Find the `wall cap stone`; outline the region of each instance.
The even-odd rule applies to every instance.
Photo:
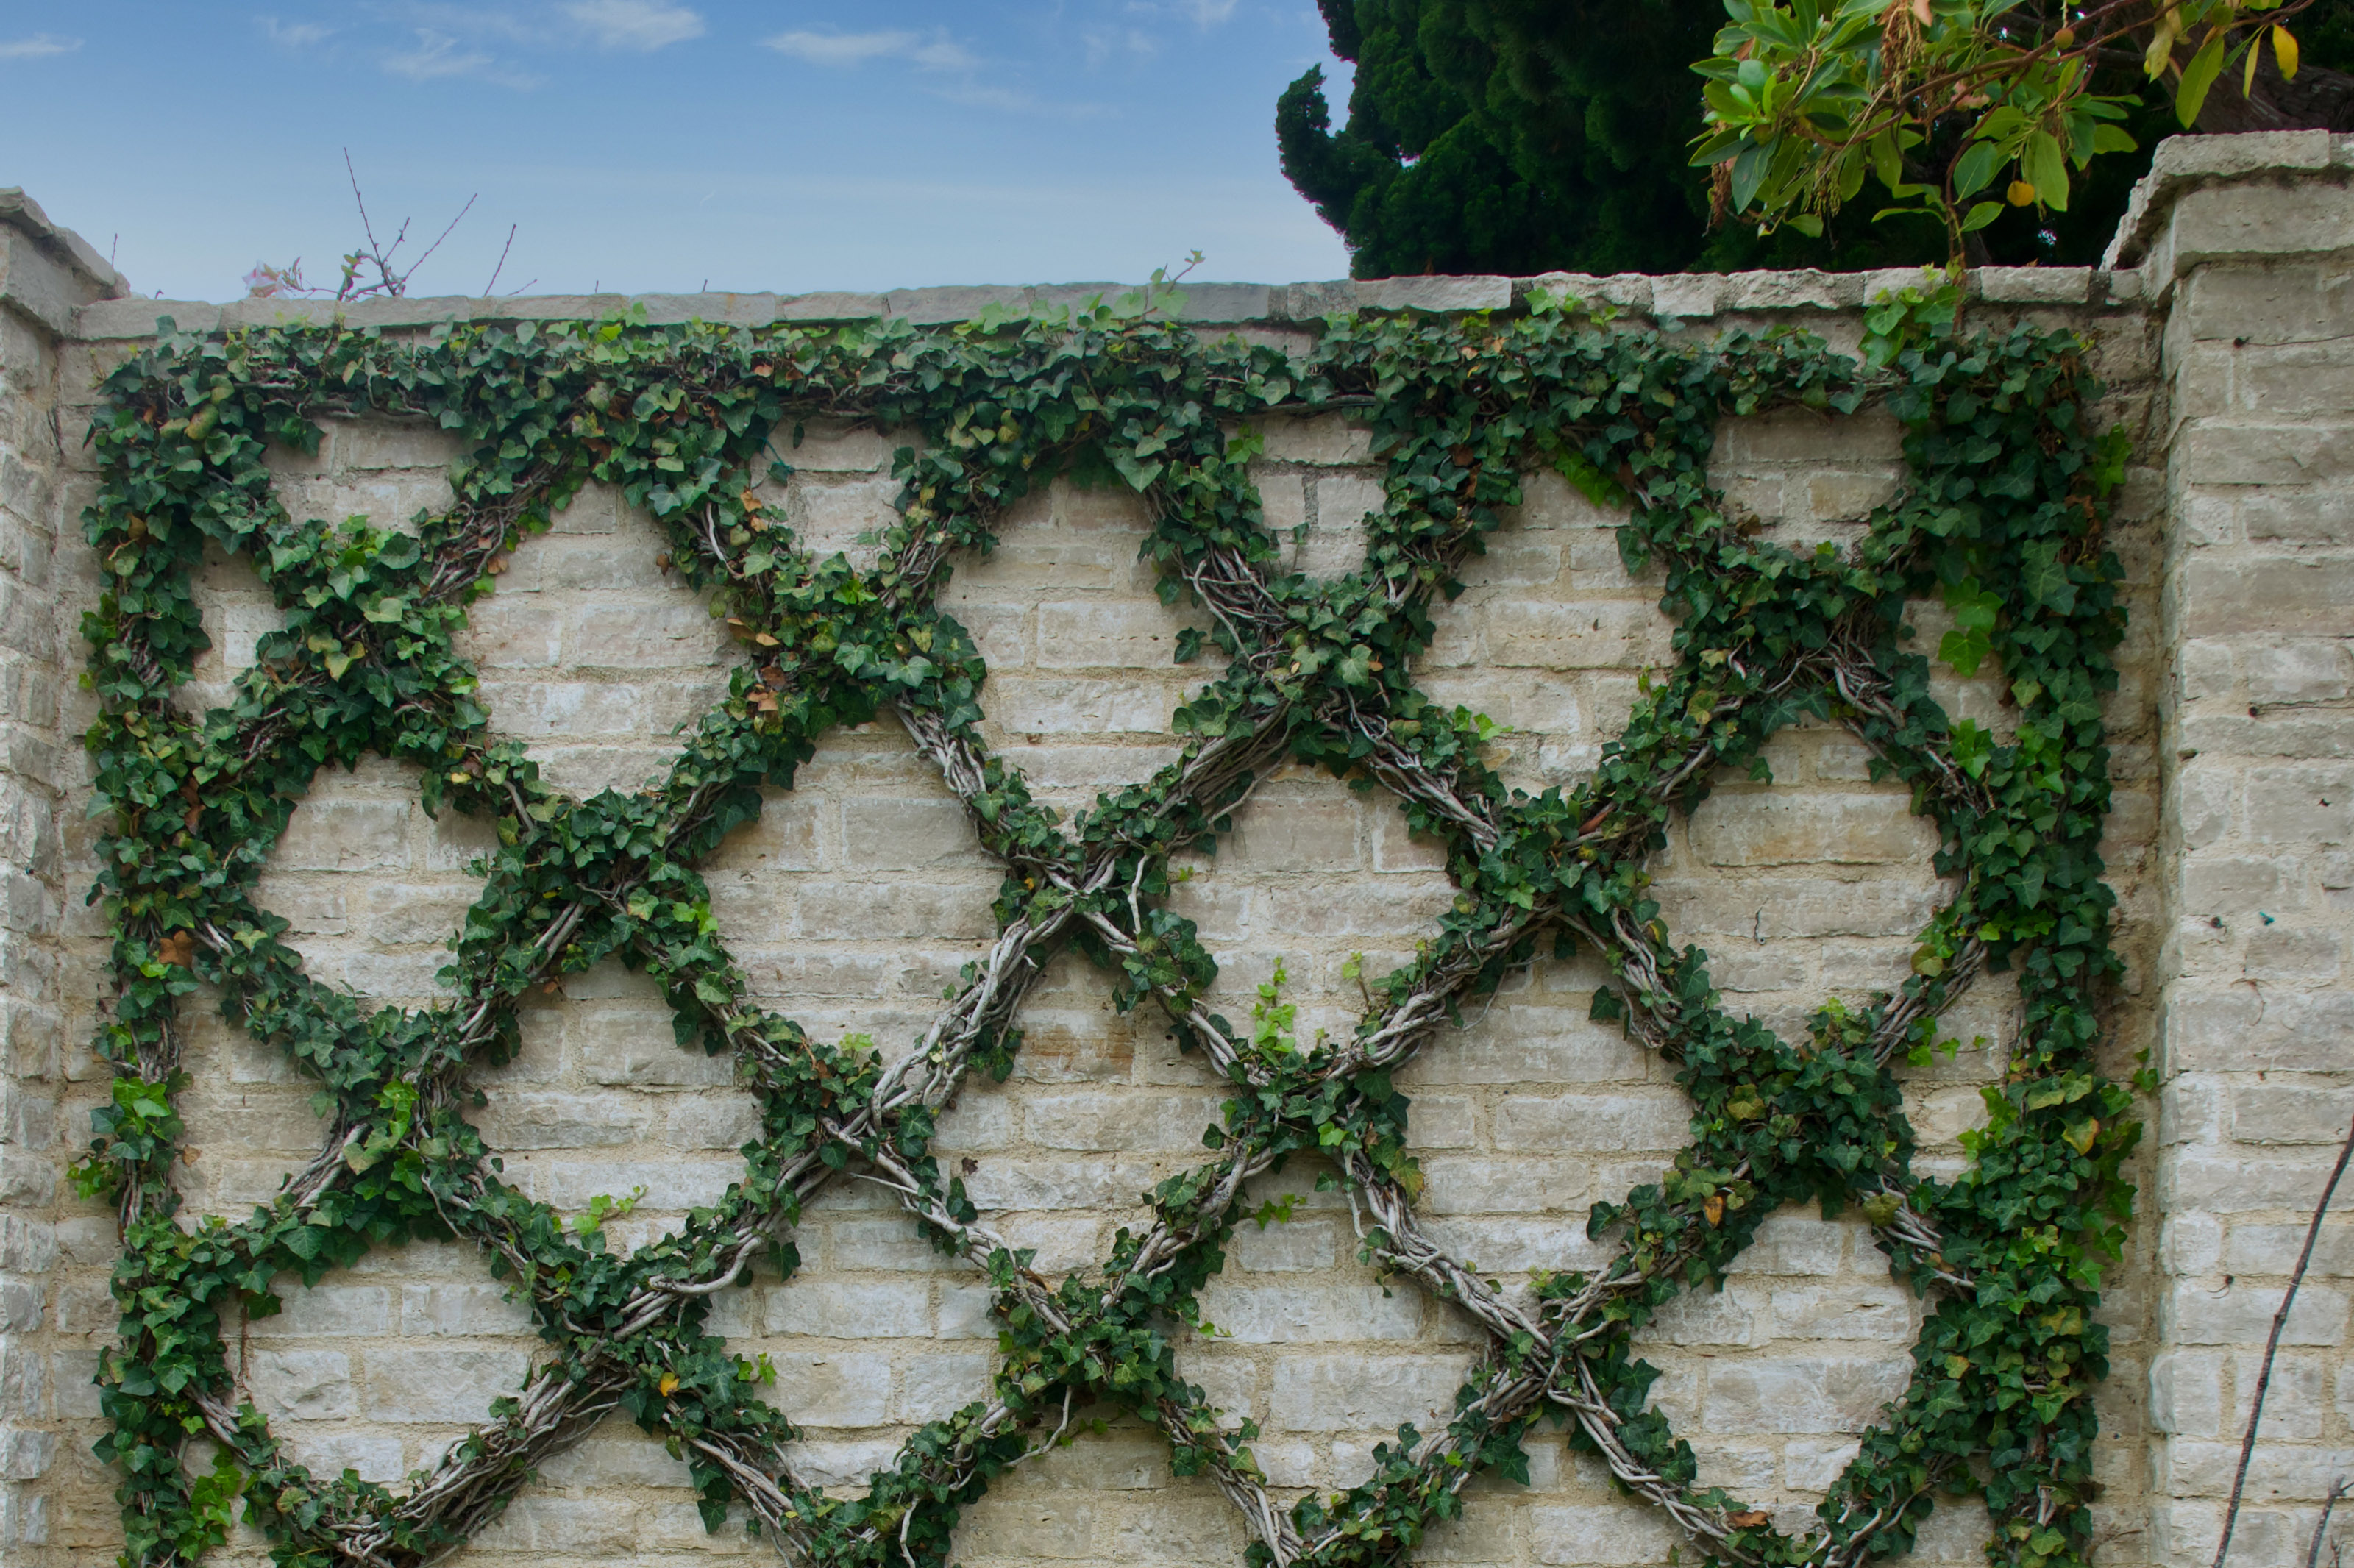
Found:
[[[2213,135],[2189,134],[2168,137],[2157,148],[2151,170],[2134,186],[2124,218],[2103,260],[2104,269],[2115,270],[2153,259],[2176,207],[2189,193],[2220,183],[2245,185],[2354,168],[2354,137],[2313,129]]]
[[[22,187],[0,187],[0,222],[14,228],[58,252],[89,281],[102,291],[101,297],[117,297],[128,291],[128,281],[87,239],[72,229],[55,224]]]
[[[40,207],[17,187],[0,187],[0,301],[59,337],[72,334],[76,309],[91,301],[128,291],[121,274],[80,236],[50,221]]]
[[[145,339],[156,334],[158,318],[169,318],[178,330],[202,333],[244,326],[323,324],[340,319],[351,327],[425,328],[465,323],[589,320],[642,310],[650,324],[698,321],[740,325],[843,323],[890,318],[938,325],[971,319],[989,304],[1034,311],[1071,308],[1125,291],[1126,284],[1083,283],[1021,286],[955,286],[877,292],[547,295],[496,298],[419,297],[345,302],[265,297],[226,303],[131,297],[99,300],[74,313],[73,335],[84,341]],[[1187,287],[1181,319],[1197,325],[1305,324],[1361,309],[1455,313],[1522,310],[1538,289],[1629,313],[1679,323],[1732,313],[1851,311],[1890,290],[1923,283],[1924,268],[1854,273],[1816,271],[1592,275],[1553,272],[1526,277],[1440,275],[1283,284],[1221,283]],[[1971,298],[2019,304],[2105,305],[2138,300],[2141,281],[2134,272],[2031,267],[1978,269],[1965,281]]]

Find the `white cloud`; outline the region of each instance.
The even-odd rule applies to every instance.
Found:
[[[83,39],[42,33],[20,39],[0,41],[0,59],[25,59],[45,58],[73,52],[82,48]]]
[[[706,29],[703,17],[693,9],[663,0],[572,0],[562,8],[572,20],[589,32],[600,48],[650,51],[702,36]]]
[[[922,43],[918,34],[904,31],[882,31],[856,34],[823,33],[795,29],[763,39],[765,46],[785,55],[819,65],[837,68],[861,64],[869,60],[907,55]]]
[[[961,107],[998,111],[1003,112],[1082,119],[1092,118],[1106,112],[1105,105],[1091,102],[1046,101],[1022,90],[990,86],[967,80],[926,87],[926,95]]]
[[[1160,40],[1137,28],[1113,29],[1097,28],[1087,30],[1083,38],[1088,68],[1100,68],[1114,58],[1124,54],[1144,58],[1157,54],[1161,47]]]
[[[320,43],[332,35],[335,29],[317,23],[286,23],[276,17],[264,16],[256,19],[270,42],[286,48],[299,48]]]
[[[981,65],[981,58],[942,32],[929,38],[908,30],[885,30],[851,34],[794,30],[775,35],[764,40],[765,47],[813,64],[841,69],[883,58],[904,58],[923,69],[948,72],[970,72]]]
[[[1014,112],[1089,114],[1101,111],[1098,105],[1049,103],[1026,91],[979,79],[989,63],[943,30],[928,36],[909,30],[895,29],[859,33],[787,31],[761,40],[768,48],[812,64],[837,69],[854,67],[878,60],[898,60],[941,79],[922,89],[928,96],[963,106]]]
[[[1231,17],[1238,7],[1239,0],[1129,0],[1125,7],[1128,14],[1140,16],[1188,18],[1204,29],[1224,23]],[[1312,21],[1315,17],[1315,12],[1311,8],[1305,13]]]
[[[1049,107],[1028,93],[1015,90],[966,83],[927,90],[930,95],[945,101],[965,107],[990,109],[1016,112],[1037,112]]]
[[[419,46],[412,51],[387,56],[383,62],[386,70],[419,84],[456,78],[472,78],[519,90],[537,86],[537,79],[505,70],[489,55],[477,50],[461,50],[457,37],[427,27],[414,30]]]
[[[429,28],[457,38],[471,39],[492,37],[527,47],[544,48],[553,41],[544,17],[531,17],[478,4],[445,4],[433,0],[412,0],[398,6],[398,12],[414,28]]]
[[[969,71],[980,66],[980,60],[963,47],[942,36],[913,51],[911,58],[920,67],[927,69],[951,71]]]
[[[415,30],[419,46],[408,53],[387,56],[385,67],[393,73],[419,82],[474,74],[494,63],[489,55],[479,52],[459,53],[459,41],[450,35],[422,28]]]

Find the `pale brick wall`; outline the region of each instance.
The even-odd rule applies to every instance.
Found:
[[[2349,143],[2310,132],[2190,144],[2179,150],[2177,200],[2142,221],[2147,284],[2163,313],[2169,409],[2162,635],[2168,647],[2160,753],[2165,781],[2163,1010],[2158,1330],[2165,1346],[2152,1374],[2154,1539],[2160,1562],[2211,1561],[2269,1328],[2354,1107],[2354,997],[2346,970],[2354,935],[2354,206],[2347,198]],[[2354,1192],[2341,1192],[2281,1341],[2232,1553],[2236,1563],[2302,1562],[2322,1499],[2334,1478],[2354,1476],[2354,1370],[2347,1362],[2349,1276],[2354,1276]]]
[[[60,1110],[62,1081],[89,1057],[66,1018],[69,969],[61,974],[60,915],[76,881],[62,857],[58,821],[73,775],[73,739],[60,723],[61,643],[73,624],[59,614],[59,599],[83,595],[59,562],[65,436],[58,417],[60,349],[77,308],[122,289],[114,270],[77,238],[50,225],[38,207],[15,190],[0,190],[0,1561],[33,1561],[53,1540],[61,1415],[51,1364],[61,1307],[59,1194],[63,1146],[74,1138],[72,1116]]]
[[[2076,323],[2094,336],[2115,419],[2144,448],[2115,528],[2134,620],[2111,720],[2118,794],[2107,849],[2130,977],[2111,1014],[2114,1075],[2166,1031],[2167,1119],[2137,1179],[2173,1211],[2140,1226],[2106,1293],[2115,1347],[2100,1453],[2106,1563],[2190,1563],[2231,1416],[2232,1366],[2277,1298],[2281,1252],[2352,1105],[2338,975],[2345,810],[2274,804],[2344,758],[2349,585],[2275,589],[2261,563],[2321,584],[2354,513],[2271,459],[2211,489],[2246,443],[2188,456],[2226,426],[2263,424],[2308,467],[2344,461],[2326,431],[2346,378],[2285,289],[2327,287],[2327,263],[2205,260],[2209,249],[2133,270],[1980,273],[1973,319]],[[988,936],[995,875],[944,788],[892,720],[838,734],[707,869],[724,934],[762,997],[830,1039],[855,1030],[898,1052]],[[1435,1230],[1498,1278],[1594,1262],[1587,1209],[1650,1177],[1685,1138],[1683,1102],[1662,1066],[1585,1016],[1595,969],[1541,962],[1404,1072]],[[0,1411],[44,1456],[11,1518],[45,1517],[54,1563],[103,1560],[119,1538],[88,1372],[111,1330],[111,1221],[56,1180],[101,1086],[85,1047],[101,955],[80,811],[67,810],[18,929],[56,956],[8,997],[41,1045],[11,1048],[9,1287],[31,1303],[8,1345]],[[1822,999],[1893,984],[1939,894],[1926,831],[1841,730],[1806,727],[1774,743],[1774,785],[1726,784],[1654,867],[1674,932],[1710,949],[1731,1003],[1787,1026]],[[1799,1520],[1903,1377],[1918,1313],[1861,1226],[1794,1211],[1773,1219],[1720,1295],[1680,1301],[1642,1340],[1704,1475]],[[1198,674],[1168,657],[1191,612],[1163,609],[1136,556],[1143,514],[1126,494],[1059,486],[1013,513],[990,559],[960,561],[946,599],[989,659],[989,738],[1066,810],[1173,756],[1168,715]],[[1359,1266],[1347,1207],[1298,1167],[1264,1187],[1303,1195],[1288,1222],[1244,1229],[1204,1305],[1222,1334],[1180,1347],[1187,1374],[1262,1424],[1261,1462],[1287,1488],[1353,1481],[1393,1426],[1446,1409],[1474,1346],[1448,1308]],[[466,633],[496,726],[527,741],[557,783],[582,791],[645,777],[723,681],[730,651],[697,602],[657,568],[652,524],[595,489],[517,555]],[[1015,1076],[967,1091],[939,1139],[991,1221],[1055,1270],[1100,1258],[1152,1181],[1196,1160],[1220,1086],[1146,1014],[1118,1016],[1104,976],[1066,958],[1032,996]],[[993,1348],[985,1292],[872,1189],[840,1181],[807,1213],[796,1280],[760,1279],[722,1299],[718,1323],[740,1351],[769,1353],[814,1474],[855,1484],[918,1423],[981,1395]],[[248,1386],[306,1460],[393,1481],[429,1459],[515,1381],[536,1342],[470,1251],[418,1245],[333,1276],[237,1340]],[[752,1112],[724,1064],[677,1050],[652,985],[614,968],[527,1008],[519,1058],[482,1075],[482,1126],[518,1183],[564,1209],[644,1187],[615,1241],[636,1242],[733,1179]],[[1494,759],[1522,787],[1567,782],[1589,766],[1669,646],[1656,584],[1620,567],[1610,516],[1543,476],[1440,620],[1421,683],[1510,726]],[[1308,1028],[1347,1026],[1354,952],[1376,973],[1405,955],[1453,894],[1387,801],[1300,772],[1271,779],[1175,897],[1221,958],[1220,1007],[1236,1018],[1280,958]],[[484,837],[464,819],[426,820],[401,768],[321,776],[263,883],[316,973],[387,1001],[427,998]],[[1122,1422],[1010,1475],[962,1526],[965,1563],[1238,1562],[1241,1525],[1206,1482],[1171,1479],[1161,1438]],[[623,1423],[563,1455],[465,1561],[588,1564],[765,1552],[695,1523],[682,1467]],[[190,1007],[191,1202],[228,1208],[264,1196],[318,1141],[308,1093],[279,1058]],[[1427,1555],[1476,1563],[1659,1564],[1671,1536],[1550,1433],[1532,1440],[1532,1486],[1486,1484]],[[1728,420],[1713,476],[1779,540],[1846,539],[1902,472],[1891,421]],[[1696,335],[1798,323],[1851,345],[1868,280],[1817,273],[1583,281],[1573,286]],[[1275,425],[1256,478],[1308,572],[1344,567],[1377,485],[1362,434],[1337,418]],[[281,468],[298,512],[398,519],[447,493],[438,434],[375,420],[334,428],[319,457]],[[9,389],[7,433],[57,401],[70,464],[97,375],[167,311],[187,326],[281,314],[281,308],[111,301]],[[891,433],[811,426],[779,504],[821,547],[850,550],[889,514]],[[1503,279],[1201,291],[1193,312],[1269,342],[1306,344],[1319,312],[1354,301],[1452,308],[1509,303]],[[1958,1059],[1907,1076],[1925,1165],[1952,1169],[2010,1024],[2011,1001],[1989,980],[1952,1018]],[[2333,1463],[2347,1246],[2310,1288],[2318,1316],[2274,1400],[2304,1478]],[[64,541],[40,613],[44,758],[90,716],[54,673],[93,576],[71,521],[86,473],[54,482],[26,527]],[[953,320],[989,291],[651,301],[650,314],[761,321],[874,313]],[[210,562],[202,592],[215,644],[197,693],[220,690],[275,613],[248,567]],[[2264,893],[2274,927],[2191,929],[2190,893],[2212,874],[2302,876],[2306,902]],[[1920,1561],[1978,1562],[1983,1510],[1946,1504],[1925,1535]],[[2246,1047],[2290,1026],[2253,1006],[2242,966],[2305,1032],[2252,1069]],[[1992,683],[1939,678],[1947,707],[1999,725]],[[429,320],[462,301],[366,306],[388,324]],[[619,302],[550,300],[499,308],[561,317]],[[2168,186],[2137,221],[2162,245],[2169,209]],[[41,784],[41,823],[80,773]],[[1914,620],[1933,650],[1944,612],[1922,604]]]

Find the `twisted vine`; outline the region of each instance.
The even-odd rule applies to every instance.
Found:
[[[109,584],[87,627],[101,713],[90,730],[114,982],[97,1046],[116,1075],[79,1180],[119,1208],[121,1339],[99,1373],[131,1565],[190,1563],[224,1539],[239,1497],[284,1568],[432,1562],[498,1515],[540,1462],[618,1410],[685,1461],[712,1530],[735,1508],[796,1562],[943,1565],[960,1510],[1093,1404],[1135,1412],[1244,1511],[1257,1563],[1397,1563],[1485,1471],[1526,1478],[1522,1436],[1553,1418],[1717,1563],[1842,1566],[1907,1545],[1940,1489],[1985,1494],[1999,1563],[2081,1564],[2088,1549],[2098,1277],[2129,1213],[2130,1095],[2094,1068],[2113,903],[2095,848],[2109,796],[2101,712],[2124,622],[2102,531],[2123,452],[2087,423],[2096,389],[2073,334],[1939,331],[1935,301],[1883,307],[1868,370],[1796,333],[1691,345],[1542,298],[1520,315],[1335,317],[1305,361],[1165,323],[1150,293],[1049,319],[995,316],[958,327],[461,326],[423,339],[325,327],[167,337],[111,375],[93,435],[104,478],[85,521]],[[895,712],[1004,867],[993,939],[910,1053],[887,1063],[857,1036],[830,1046],[750,999],[695,869],[837,726]],[[1424,1227],[1396,1067],[1515,968],[1586,943],[1612,970],[1594,1006],[1675,1065],[1694,1139],[1661,1178],[1591,1216],[1612,1260],[1513,1298],[1447,1254]],[[1923,934],[1908,981],[1858,1010],[1829,1003],[1798,1043],[1723,1012],[1700,950],[1672,945],[1641,869],[1671,821],[1801,717],[1845,725],[1936,826],[1953,896]],[[1225,1419],[1182,1374],[1173,1348],[1258,1176],[1299,1155],[1328,1160],[1370,1260],[1456,1304],[1488,1339],[1442,1429],[1402,1428],[1359,1487],[1280,1504],[1251,1456],[1252,1424]],[[1649,1398],[1633,1336],[1679,1289],[1715,1285],[1768,1213],[1796,1201],[1862,1208],[1894,1273],[1932,1300],[1909,1385],[1798,1535],[1712,1487]],[[1162,591],[1211,610],[1178,653],[1225,666],[1177,715],[1180,760],[1064,823],[980,737],[985,665],[937,594],[1007,504],[1060,473],[1141,492]],[[745,650],[727,693],[653,786],[575,800],[546,784],[519,744],[496,739],[452,638],[496,567],[592,480],[617,485],[668,534],[671,568],[726,616]],[[991,1230],[929,1142],[974,1072],[1007,1075],[1027,987],[1064,947],[1112,972],[1122,1007],[1154,1005],[1231,1086],[1208,1161],[1150,1193],[1152,1218],[1097,1266],[1055,1281]],[[936,1244],[989,1277],[1006,1349],[987,1398],[921,1428],[859,1498],[832,1497],[796,1474],[783,1449],[795,1429],[706,1323],[711,1301],[764,1262],[789,1277],[802,1205],[845,1171],[884,1184]],[[670,1235],[620,1256],[508,1185],[471,1121],[475,1071],[514,1051],[521,996],[613,957],[661,982],[683,1046],[731,1054],[761,1114],[743,1177]],[[405,1490],[308,1470],[273,1436],[224,1354],[224,1318],[258,1317],[372,1247],[428,1236],[471,1241],[531,1309],[546,1346],[523,1388]],[[1458,577],[1545,466],[1627,507],[1625,558],[1662,563],[1677,659],[1575,789],[1517,794],[1481,762],[1482,722],[1428,702],[1410,676]],[[1172,854],[1214,840],[1262,778],[1288,759],[1394,793],[1411,827],[1443,842],[1459,897],[1416,960],[1373,986],[1354,1033],[1303,1047],[1275,1001],[1238,1026],[1209,1008],[1215,963],[1166,899]],[[374,1010],[312,980],[253,887],[315,771],[375,753],[418,768],[425,803],[496,825],[436,1007]],[[235,1023],[286,1050],[331,1107],[321,1153],[246,1219],[180,1214],[177,1006],[202,980]],[[1903,420],[1912,482],[1851,549],[1792,554],[1728,519],[1704,471],[1718,418],[1791,404],[1850,413],[1871,396]],[[1259,418],[1342,409],[1366,421],[1386,486],[1359,569],[1323,581],[1285,572],[1247,473]],[[896,460],[899,517],[871,569],[802,550],[751,489],[775,429],[818,416],[921,432]],[[400,530],[291,517],[270,487],[270,449],[317,450],[323,419],[418,416],[461,437],[452,505]],[[1893,1063],[1927,1058],[1940,1012],[1988,968],[2019,973],[2022,1022],[1961,1176],[1917,1176]],[[250,558],[284,614],[223,707],[197,715],[175,695],[206,642],[190,582],[206,542]],[[2019,722],[2009,742],[1941,712],[1903,621],[1907,601],[1937,592],[1957,609],[1949,662],[1997,662]]]

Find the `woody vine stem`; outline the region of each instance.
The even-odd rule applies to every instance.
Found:
[[[710,1529],[738,1516],[798,1562],[942,1565],[961,1509],[1092,1406],[1134,1414],[1244,1511],[1257,1563],[1373,1564],[1405,1559],[1481,1472],[1526,1478],[1522,1437],[1551,1419],[1716,1562],[1844,1568],[1908,1542],[1941,1491],[1984,1494],[2001,1563],[2081,1564],[2090,1548],[2097,1287],[2130,1207],[2131,1095],[2099,1072],[2101,997],[2118,971],[2097,844],[2109,791],[2100,705],[2124,623],[2104,531],[2123,445],[2095,430],[2083,342],[2029,328],[1957,337],[1952,291],[1882,302],[1861,366],[1800,333],[1689,343],[1540,295],[1514,314],[1333,317],[1307,357],[1190,333],[1159,289],[1046,319],[998,313],[954,329],[465,325],[411,338],[323,326],[168,337],[113,374],[94,434],[104,480],[86,523],[111,584],[88,628],[101,714],[91,729],[115,986],[98,1044],[117,1075],[80,1181],[120,1210],[122,1339],[100,1372],[131,1565],[191,1563],[224,1539],[238,1499],[286,1568],[430,1562],[494,1518],[546,1457],[618,1411],[684,1460]],[[909,1052],[887,1060],[859,1036],[827,1045],[753,999],[694,869],[841,726],[892,711],[1005,868],[993,939]],[[1691,1097],[1692,1142],[1662,1175],[1591,1216],[1612,1260],[1511,1293],[1450,1256],[1424,1226],[1396,1067],[1519,966],[1588,948],[1609,967],[1594,1008],[1669,1061]],[[1798,1042],[1723,1012],[1701,951],[1671,942],[1642,869],[1672,820],[1802,718],[1844,725],[1936,826],[1951,899],[1923,933],[1905,984],[1857,1008],[1828,1003]],[[1482,1328],[1486,1345],[1438,1431],[1402,1428],[1355,1488],[1280,1501],[1250,1454],[1256,1429],[1209,1406],[1175,1350],[1257,1176],[1302,1160],[1348,1195],[1367,1261],[1416,1280]],[[981,738],[986,666],[937,594],[1008,503],[1058,474],[1140,492],[1162,591],[1211,610],[1178,652],[1224,667],[1177,715],[1181,759],[1064,823]],[[1861,1208],[1895,1274],[1931,1302],[1907,1389],[1799,1533],[1712,1486],[1649,1397],[1635,1334],[1680,1289],[1714,1287],[1767,1214],[1792,1202]],[[616,485],[669,535],[672,567],[729,620],[746,657],[663,779],[573,800],[495,736],[451,639],[493,567],[593,480]],[[1206,1162],[1150,1193],[1152,1218],[1097,1266],[1055,1280],[996,1234],[929,1150],[938,1118],[1015,1062],[1026,988],[1066,947],[1110,971],[1121,1007],[1153,1005],[1230,1088]],[[624,1256],[509,1185],[470,1119],[477,1070],[515,1048],[520,996],[612,957],[660,980],[682,1045],[730,1054],[761,1112],[742,1179],[669,1235]],[[885,1185],[931,1241],[991,1280],[1004,1350],[987,1397],[922,1428],[858,1498],[833,1497],[794,1473],[791,1416],[755,1396],[761,1373],[706,1328],[712,1299],[761,1268],[790,1275],[802,1204],[843,1173]],[[547,1348],[524,1387],[405,1490],[311,1472],[271,1432],[223,1354],[223,1319],[257,1317],[369,1249],[424,1235],[470,1240],[532,1311]],[[1575,789],[1514,794],[1481,761],[1482,721],[1429,703],[1411,677],[1465,561],[1501,527],[1539,467],[1626,508],[1625,559],[1659,565],[1678,659]],[[1459,897],[1414,961],[1376,983],[1348,1038],[1301,1044],[1277,996],[1239,1026],[1211,1011],[1212,957],[1165,901],[1172,853],[1214,844],[1259,781],[1288,760],[1393,795],[1412,828],[1443,843]],[[415,766],[427,809],[476,815],[498,831],[434,1009],[372,1009],[312,980],[253,886],[315,771],[373,753]],[[319,1156],[248,1218],[178,1216],[178,1001],[199,984],[318,1082],[329,1125]],[[1793,555],[1729,517],[1705,478],[1717,418],[1790,404],[1850,413],[1871,397],[1903,421],[1912,482],[1852,548]],[[1285,571],[1247,472],[1258,419],[1339,409],[1365,423],[1387,479],[1360,567],[1322,581]],[[270,449],[316,450],[324,419],[389,414],[427,418],[463,438],[452,505],[404,531],[292,518],[270,485]],[[775,432],[817,416],[922,432],[898,457],[899,517],[871,569],[802,550],[751,489]],[[1938,1048],[1937,1016],[1984,971],[2018,974],[2020,1026],[1960,1176],[1915,1174],[1897,1071]],[[206,543],[250,557],[285,614],[223,708],[197,715],[175,697],[205,639],[190,583]],[[1998,671],[2018,723],[2008,741],[1935,704],[1904,607],[1929,594],[1956,609],[1941,659]]]

